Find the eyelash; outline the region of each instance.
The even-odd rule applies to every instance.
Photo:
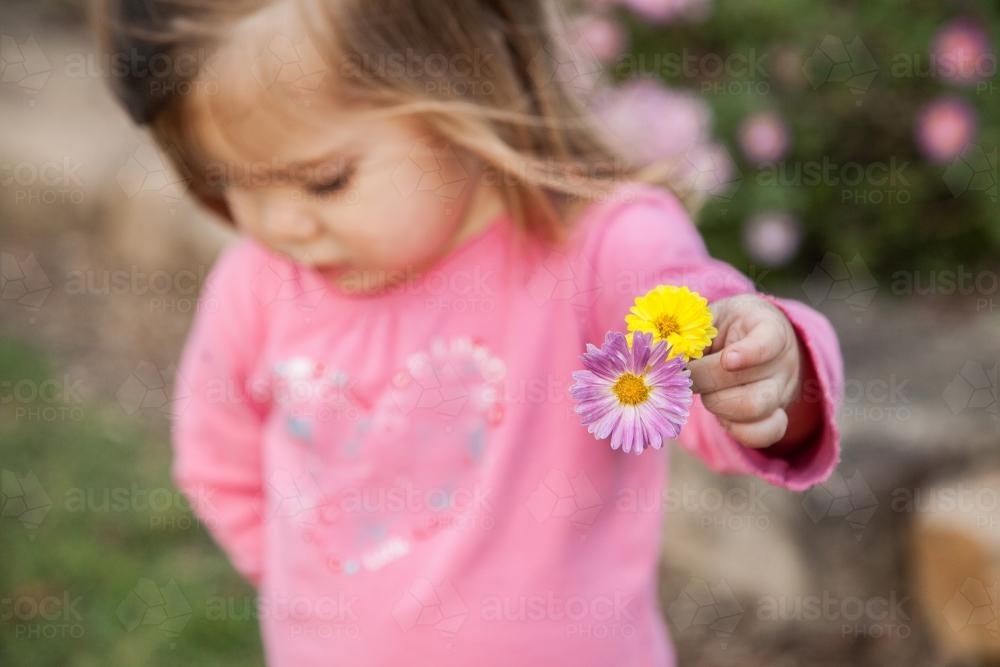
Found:
[[[307,188],[312,195],[321,195],[344,190],[350,183],[357,169],[352,165],[333,179],[328,181],[311,185]]]

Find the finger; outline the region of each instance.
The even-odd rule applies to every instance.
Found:
[[[717,334],[712,340],[708,347],[704,351],[705,356],[722,350],[727,336],[727,331],[733,319],[727,316],[732,307],[731,302],[734,298],[728,298],[722,300],[710,303],[709,308],[712,315],[712,322],[717,330]]]
[[[723,352],[718,352],[699,359],[692,360],[687,364],[691,374],[693,392],[704,394],[720,391],[727,388],[750,384],[773,375],[772,369],[767,364],[733,372],[724,368],[722,364]]]
[[[782,439],[786,433],[788,422],[787,413],[782,409],[778,409],[766,418],[760,421],[751,423],[731,423],[720,420],[730,435],[744,446],[753,449],[762,449],[772,446]]]
[[[773,315],[776,309],[765,300],[754,294],[743,294],[725,298],[711,303],[709,307],[713,317],[713,323],[719,332],[705,353],[721,351],[727,341],[732,342],[733,334],[741,338],[746,331],[756,325],[762,318],[761,310],[767,315]]]
[[[722,367],[729,371],[737,371],[764,364],[778,357],[786,347],[788,335],[787,328],[782,326],[778,319],[766,319],[757,324],[741,339],[725,347],[722,351]]]
[[[705,407],[715,415],[728,421],[740,423],[752,423],[764,419],[783,406],[779,382],[773,379],[768,379],[745,385],[724,389],[720,391],[703,394],[702,401]]]

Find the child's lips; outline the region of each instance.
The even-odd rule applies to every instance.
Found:
[[[343,274],[350,269],[350,264],[347,262],[340,262],[336,263],[326,263],[318,267],[321,273],[329,277],[335,277]]]

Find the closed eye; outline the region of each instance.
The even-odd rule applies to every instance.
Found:
[[[344,190],[349,186],[356,170],[355,166],[351,165],[343,171],[331,178],[311,184],[307,188],[310,193],[317,195],[327,194]]]

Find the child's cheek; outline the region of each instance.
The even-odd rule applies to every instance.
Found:
[[[436,258],[458,230],[460,217],[458,208],[453,202],[443,201],[433,193],[419,192],[407,197],[387,197],[372,214],[369,225],[370,233],[368,244],[373,259],[381,266],[393,268],[418,268]]]

